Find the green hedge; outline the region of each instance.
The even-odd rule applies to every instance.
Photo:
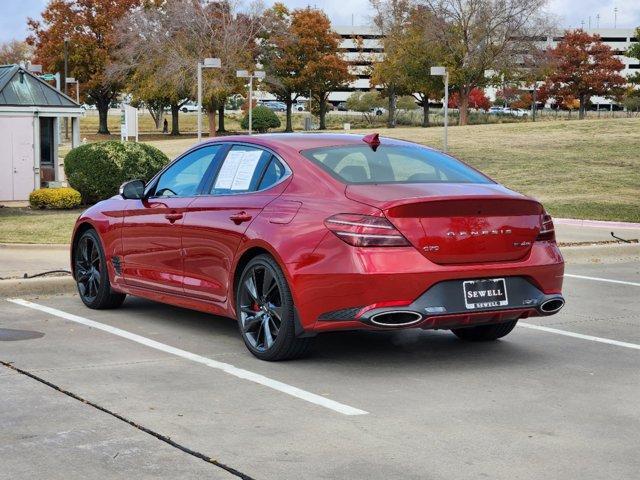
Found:
[[[275,112],[267,107],[263,106],[258,106],[252,109],[252,130],[256,132],[263,133],[272,128],[278,128],[281,126],[281,122]],[[247,112],[241,122],[241,127],[246,130],[249,125],[248,112]]]
[[[134,179],[149,180],[170,161],[168,157],[156,148],[142,143],[110,141],[82,145],[70,151],[66,156],[64,162],[65,172],[69,185],[79,191],[85,203],[92,203],[112,196],[117,193],[119,187],[123,182]]]
[[[78,207],[81,203],[81,196],[79,192],[72,188],[64,187],[66,188],[44,188],[33,191],[29,197],[30,206],[35,209],[72,209]]]

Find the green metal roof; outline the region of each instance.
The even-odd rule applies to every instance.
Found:
[[[76,102],[53,87],[44,81],[40,79],[19,65],[2,65],[0,68],[0,106],[51,107],[77,108],[80,106]]]

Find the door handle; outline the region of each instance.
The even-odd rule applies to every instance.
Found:
[[[250,221],[253,217],[244,211],[240,212],[230,216],[229,219],[231,220],[237,225],[241,224],[241,223]]]
[[[173,213],[169,214],[166,214],[165,217],[171,223],[173,223],[183,218],[183,214],[179,213]]]

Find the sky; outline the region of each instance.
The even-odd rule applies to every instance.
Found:
[[[596,28],[596,15],[600,15],[600,28],[609,28],[614,26],[614,8],[618,8],[617,21],[617,27],[635,27],[640,26],[640,0],[549,0],[547,10],[558,17],[560,26],[567,28],[576,28],[583,25],[587,28],[591,16],[591,27]],[[49,0],[0,0],[0,42],[16,39],[24,39],[28,33],[26,22],[28,17],[37,18]],[[325,11],[335,25],[350,25],[353,21],[355,25],[370,23],[369,0],[279,0],[292,8],[303,7],[310,5]],[[274,0],[263,0],[266,5],[274,4]]]

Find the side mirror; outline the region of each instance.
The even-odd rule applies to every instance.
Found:
[[[142,199],[144,195],[144,189],[145,185],[143,181],[135,179],[124,183],[120,186],[119,190],[119,194],[125,199]]]

